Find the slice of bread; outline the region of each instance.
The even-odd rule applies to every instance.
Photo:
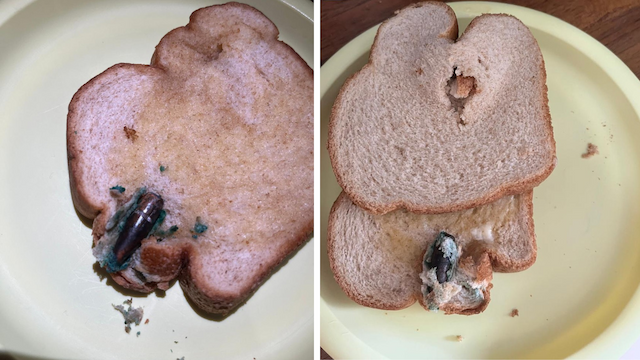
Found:
[[[356,204],[376,214],[382,214],[400,208],[423,213],[441,213],[468,209],[492,202],[506,195],[522,193],[538,185],[550,174],[556,164],[555,145],[548,106],[545,69],[542,55],[536,41],[526,26],[514,17],[506,15],[483,15],[474,19],[460,39],[456,40],[458,30],[456,16],[445,3],[427,2],[408,6],[380,26],[372,48],[368,64],[345,82],[333,106],[329,127],[328,150],[336,178],[343,189]]]
[[[177,278],[187,295],[203,310],[213,313],[226,313],[247,298],[283,260],[311,236],[313,221],[313,72],[288,45],[278,41],[277,27],[259,11],[247,5],[229,3],[200,9],[191,15],[189,24],[169,32],[157,46],[150,65],[117,64],[85,84],[74,96],[69,107],[67,137],[71,191],[75,206],[85,216],[93,219],[94,254],[119,285],[143,292],[167,288],[171,280]],[[163,200],[164,210],[150,235],[124,264],[114,261],[113,245],[127,227],[125,218],[135,211],[141,196],[146,193],[156,194]]]
[[[459,212],[440,214],[415,214],[402,209],[382,215],[374,215],[359,208],[343,192],[335,202],[329,216],[327,242],[330,264],[336,280],[347,295],[361,305],[381,309],[394,310],[408,307],[417,300],[427,309],[438,308],[448,314],[475,314],[484,310],[490,301],[492,271],[509,272],[524,270],[533,264],[536,258],[536,246],[533,220],[532,191],[521,195],[507,196],[487,205]],[[429,268],[423,268],[424,260],[441,230],[455,236],[457,267],[451,280],[441,284],[435,283]],[[427,285],[432,289],[426,297]]]

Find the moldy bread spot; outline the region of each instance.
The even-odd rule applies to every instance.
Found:
[[[116,185],[110,188],[110,190],[114,192],[120,193],[120,194],[124,193],[126,189],[123,187],[119,185]]]

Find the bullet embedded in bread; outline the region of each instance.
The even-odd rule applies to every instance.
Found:
[[[457,261],[457,247],[455,243],[455,238],[451,235],[443,231],[441,231],[435,241],[431,249],[431,251],[428,257],[425,261],[425,264],[430,268],[435,268],[436,277],[438,282],[441,284],[451,279],[451,274]]]
[[[127,219],[113,248],[113,252],[118,265],[122,265],[140,246],[143,239],[147,238],[161,215],[164,203],[160,196],[151,192],[146,192],[139,200],[139,204]]]

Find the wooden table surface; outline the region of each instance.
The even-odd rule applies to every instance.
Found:
[[[623,60],[636,76],[640,78],[640,0],[515,0],[503,1],[497,0],[497,2],[511,3],[541,11],[561,19],[581,29],[601,42]],[[394,11],[416,1],[412,0],[321,0],[321,63],[323,63],[348,42],[366,30],[392,16]],[[321,359],[332,359],[327,353],[321,350]]]

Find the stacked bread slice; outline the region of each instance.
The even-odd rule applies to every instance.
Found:
[[[457,40],[458,27],[455,13],[444,3],[424,2],[407,7],[381,25],[371,50],[369,63],[345,82],[334,104],[329,129],[328,149],[336,178],[344,191],[335,202],[329,218],[328,253],[335,278],[348,296],[362,305],[384,309],[402,309],[418,300],[427,309],[463,314],[480,313],[488,305],[493,271],[512,272],[526,269],[536,261],[536,246],[533,222],[532,189],[549,176],[556,164],[555,145],[548,106],[545,69],[541,52],[529,29],[516,18],[506,15],[482,15],[473,20],[463,35]]]

